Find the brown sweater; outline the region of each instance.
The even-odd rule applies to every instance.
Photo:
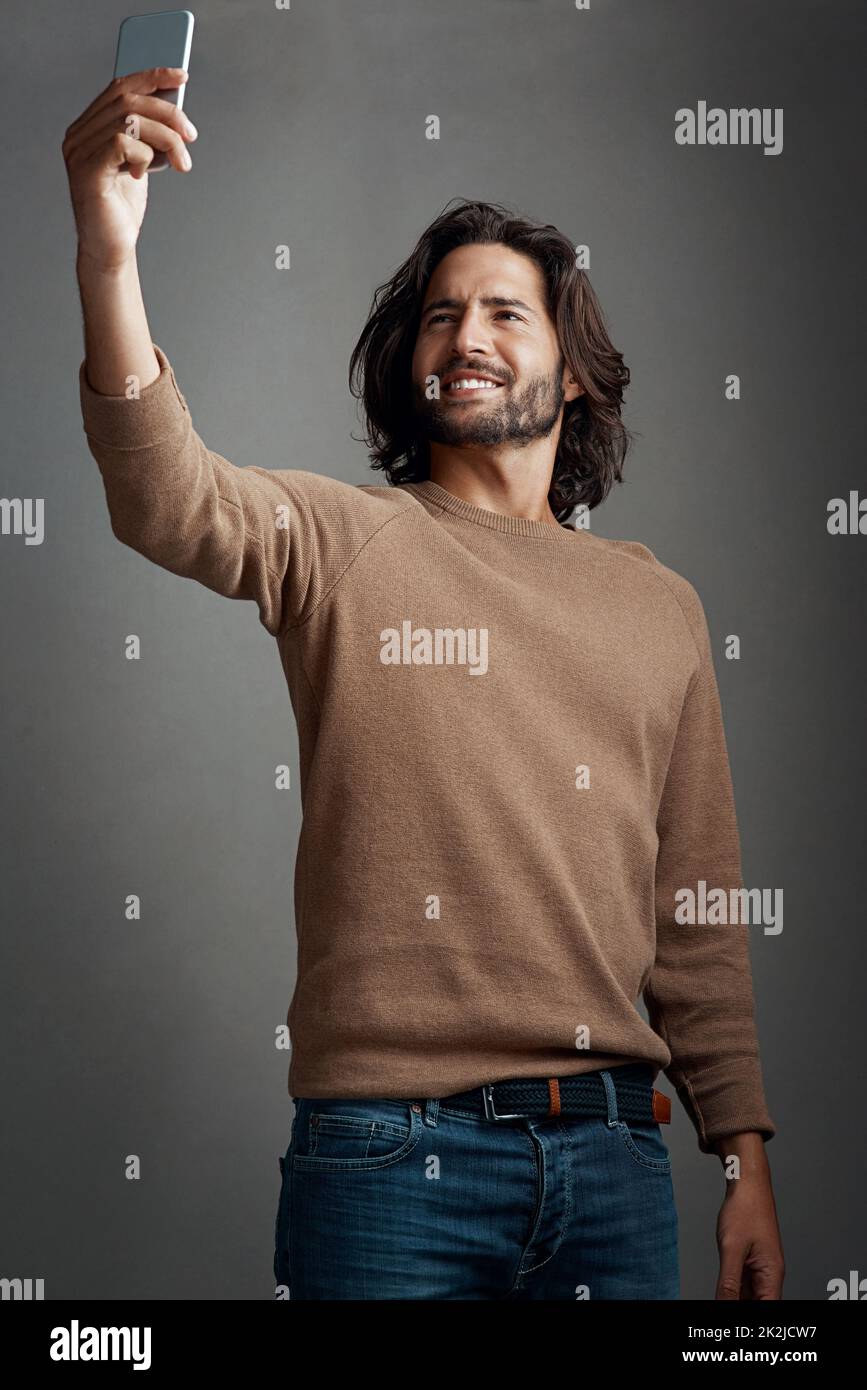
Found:
[[[747,925],[684,925],[674,920],[678,888],[741,888],[740,850],[728,759],[706,618],[696,590],[640,544],[480,509],[430,481],[398,487],[348,484],[310,471],[237,466],[205,447],[166,356],[155,344],[162,374],[134,400],[95,393],[80,366],[80,396],[87,442],[103,478],[113,533],[142,556],[226,596],[254,601],[262,624],[277,641],[298,726],[302,823],[294,879],[299,975],[288,1015],[292,1052],[287,1086],[292,1097],[436,1097],[508,1077],[553,1077],[644,1059],[669,1077],[696,1128],[700,1148],[742,1129],[776,1133],[766,1105],[754,1019]],[[643,994],[650,1027],[635,1006]]]

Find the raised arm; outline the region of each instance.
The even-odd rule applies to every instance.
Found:
[[[85,355],[79,370],[81,409],[88,445],[101,470],[114,535],[130,547],[172,572],[196,580],[222,595],[256,601],[263,626],[275,636],[288,623],[301,621],[359,539],[342,514],[352,509],[354,489],[303,471],[237,466],[207,447],[196,431],[168,358],[151,339],[136,262],[136,248],[147,200],[147,170],[156,149],[167,149],[173,169],[189,168],[185,141],[195,133],[178,107],[153,95],[154,90],[180,84],[186,76],[178,69],[157,69],[114,79],[67,130],[63,148],[78,236],[77,268],[84,322]]]
[[[195,139],[195,127],[174,104],[156,96],[155,91],[181,85],[187,78],[182,69],[158,68],[113,79],[67,129],[62,145],[78,239],[76,266],[82,302],[88,379],[94,390],[109,395],[126,395],[131,377],[141,390],[156,379],[159,371],[143,302],[136,261],[136,248],[147,204],[149,167],[156,150],[166,151],[172,168],[187,172],[192,165],[185,141]]]

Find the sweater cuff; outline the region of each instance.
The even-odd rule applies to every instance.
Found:
[[[759,1131],[766,1142],[776,1134],[776,1127],[769,1113],[765,1100],[760,1065],[757,1060],[738,1060],[735,1079],[730,1064],[705,1071],[700,1078],[685,1079],[676,1088],[697,1132],[699,1149],[704,1153],[715,1154],[717,1141],[730,1135],[748,1131]]]
[[[79,370],[79,389],[84,432],[96,442],[123,449],[131,449],[153,446],[174,435],[189,413],[187,404],[178,386],[170,363],[164,352],[156,343],[151,343],[160,367],[160,375],[141,390],[137,399],[122,395],[107,395],[97,392],[90,384],[86,375],[86,358],[82,360]]]

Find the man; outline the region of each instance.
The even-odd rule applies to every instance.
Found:
[[[144,174],[155,147],[183,169],[184,116],[152,95],[166,72],[117,79],[68,130],[64,146],[76,214],[86,351],[79,373],[84,429],[103,478],[114,535],[153,561],[229,597],[250,599],[278,644],[298,724],[303,818],[294,880],[299,973],[289,1013],[294,1126],[282,1167],[274,1265],[279,1294],[305,1299],[677,1299],[677,1224],[668,1151],[660,1131],[669,1103],[652,1085],[661,1068],[677,1089],[704,1151],[726,1158],[727,1191],[718,1227],[720,1297],[780,1297],[783,1263],[764,1142],[776,1132],[765,1101],[754,1021],[747,927],[678,920],[680,892],[741,887],[739,837],[708,628],[696,590],[638,542],[605,540],[566,519],[596,507],[620,478],[626,439],[619,413],[629,375],[608,337],[597,300],[564,235],[487,204],[461,203],[434,221],[388,284],[380,287],[349,372],[364,406],[372,461],[388,484],[355,486],[298,468],[239,467],[210,450],[196,431],[167,355],[150,338],[134,261]],[[141,140],[117,134],[130,112],[139,115]]]

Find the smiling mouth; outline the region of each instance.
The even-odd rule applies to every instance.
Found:
[[[485,395],[493,395],[498,389],[502,389],[502,384],[483,379],[470,378],[472,379],[460,379],[449,384],[442,390],[441,395],[455,398],[460,397],[479,398]]]

